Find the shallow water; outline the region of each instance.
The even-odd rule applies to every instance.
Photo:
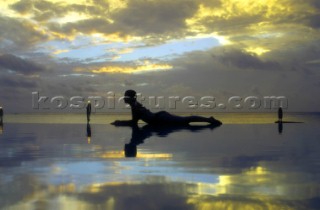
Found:
[[[140,124],[139,128],[115,127],[108,124],[115,119],[125,119],[127,115],[93,115],[91,124],[87,125],[83,115],[18,115],[6,116],[4,124],[0,131],[0,209],[65,209],[69,210],[94,209],[224,209],[320,209],[320,116],[315,114],[287,114],[286,119],[292,121],[303,121],[304,123],[283,124],[282,130],[274,122],[274,114],[214,114],[225,124],[217,128],[204,126],[188,128],[165,129],[153,128]]]

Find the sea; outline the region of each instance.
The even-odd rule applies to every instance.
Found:
[[[275,113],[199,113],[205,116],[213,116],[223,122],[221,126],[215,127],[200,123],[193,124],[183,127],[152,127],[141,122],[136,127],[116,126],[109,124],[116,120],[131,119],[129,114],[92,114],[89,124],[84,114],[6,114],[0,127],[0,209],[11,210],[85,210],[89,209],[100,210],[161,210],[233,210],[287,210],[320,209],[320,113],[285,113],[283,123],[275,123],[277,117]]]

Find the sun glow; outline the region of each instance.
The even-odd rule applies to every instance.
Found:
[[[133,67],[129,67],[113,66],[103,67],[99,69],[96,69],[92,70],[92,73],[100,74],[101,73],[121,73],[125,74],[140,73],[154,71],[163,70],[167,70],[172,69],[172,67],[171,65],[163,64],[150,64],[146,65]]]
[[[270,50],[265,48],[259,47],[249,47],[244,49],[246,50],[244,51],[255,54],[259,56],[260,56],[268,52],[270,52]]]
[[[144,61],[142,64],[133,66],[107,66],[98,68],[94,68],[90,70],[89,71],[96,74],[109,73],[114,73],[129,74],[142,73],[154,71],[164,71],[169,70],[173,68],[174,67],[168,64],[160,64],[152,63],[148,61]],[[85,69],[77,68],[73,71],[79,72],[88,71]]]
[[[60,23],[58,24],[63,24],[73,22],[75,22],[88,19],[91,17],[89,16],[81,13],[75,12],[71,12],[67,13],[65,16],[58,18],[52,19],[51,22]]]

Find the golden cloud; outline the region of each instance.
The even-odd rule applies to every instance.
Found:
[[[88,69],[79,67],[74,69],[75,72],[81,72],[88,71],[92,73],[98,74],[109,73],[131,74],[136,74],[154,71],[164,71],[169,70],[173,68],[173,66],[168,64],[162,64],[152,63],[149,61],[145,61],[139,65],[131,66],[127,66],[113,65],[96,68],[94,67]]]
[[[130,67],[114,66],[103,67],[98,69],[95,69],[90,72],[98,74],[105,73],[120,73],[127,74],[138,73],[142,73],[146,72],[164,70],[168,70],[174,68],[170,65],[166,64],[149,64],[145,65],[142,65],[134,67]]]
[[[185,20],[188,27],[188,31],[196,33],[206,33],[214,31],[221,36],[228,36],[233,44],[237,45],[248,52],[254,53],[261,56],[265,53],[279,48],[279,43],[284,42],[288,43],[292,41],[292,36],[300,40],[305,39],[301,32],[305,33],[312,27],[316,27],[315,20],[316,16],[319,15],[319,9],[313,5],[312,1],[296,1],[286,0],[282,1],[272,0],[221,0],[220,3],[213,6],[208,3],[210,1],[204,1],[199,5],[198,10],[193,16]],[[308,36],[307,40],[303,41],[310,41],[311,36]],[[286,37],[284,40],[282,36]],[[261,44],[260,42],[266,42]]]
[[[65,49],[58,49],[60,50],[56,50],[52,53],[55,55],[59,55],[58,54],[69,52],[71,50]]]
[[[274,18],[278,19],[285,16],[292,15],[302,14],[303,11],[307,11],[306,13],[314,14],[318,13],[316,9],[306,1],[304,2],[300,1],[294,2],[290,0],[281,1],[275,0],[221,0],[220,7],[211,7],[204,4],[200,4],[198,10],[193,17],[186,20],[189,25],[193,25],[197,23],[202,20],[210,18],[215,18],[211,20],[213,21],[221,19],[232,19],[236,17],[246,16],[250,16],[252,17],[257,16],[261,16],[267,18]],[[252,19],[253,21],[257,21],[257,19]],[[269,20],[272,21],[272,19]]]
[[[270,51],[271,50],[261,47],[249,47],[245,49],[245,51],[251,53],[255,54],[259,56]]]

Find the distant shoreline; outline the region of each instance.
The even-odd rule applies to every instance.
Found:
[[[169,110],[165,110],[163,111],[168,111],[174,114],[189,114],[219,114],[217,115],[224,114],[272,114],[272,113],[276,114],[277,110],[270,111],[266,112],[209,112],[201,111],[197,112],[193,111],[188,112],[186,111],[176,112]],[[84,112],[28,112],[26,113],[8,113],[5,115],[67,115],[83,115],[86,113]],[[129,112],[92,112],[93,115],[124,115],[131,114],[130,110],[127,111]],[[320,115],[320,112],[307,112],[299,111],[297,112],[293,111],[291,112],[289,111],[284,113],[287,114],[309,114]],[[150,110],[154,112],[161,111],[163,110],[158,109],[160,110]]]
[[[4,116],[4,124],[9,123],[32,123],[55,124],[86,124],[86,113],[30,113],[24,114],[8,114]],[[260,113],[262,112],[254,113],[253,112],[247,113],[242,112],[232,113],[228,112],[224,113],[216,113],[208,112],[204,113],[202,112],[198,113],[194,112],[183,112],[177,113],[173,113],[182,116],[198,115],[207,116],[212,116],[217,119],[221,121],[224,125],[227,124],[274,124],[278,120],[276,112]],[[122,112],[118,113],[112,112],[114,113],[92,113],[91,118],[90,124],[109,124],[116,120],[124,120],[131,119],[131,112]],[[284,116],[283,121],[292,122],[320,122],[320,113],[300,112],[292,112],[290,113],[285,113]],[[140,121],[141,125],[145,122]]]

